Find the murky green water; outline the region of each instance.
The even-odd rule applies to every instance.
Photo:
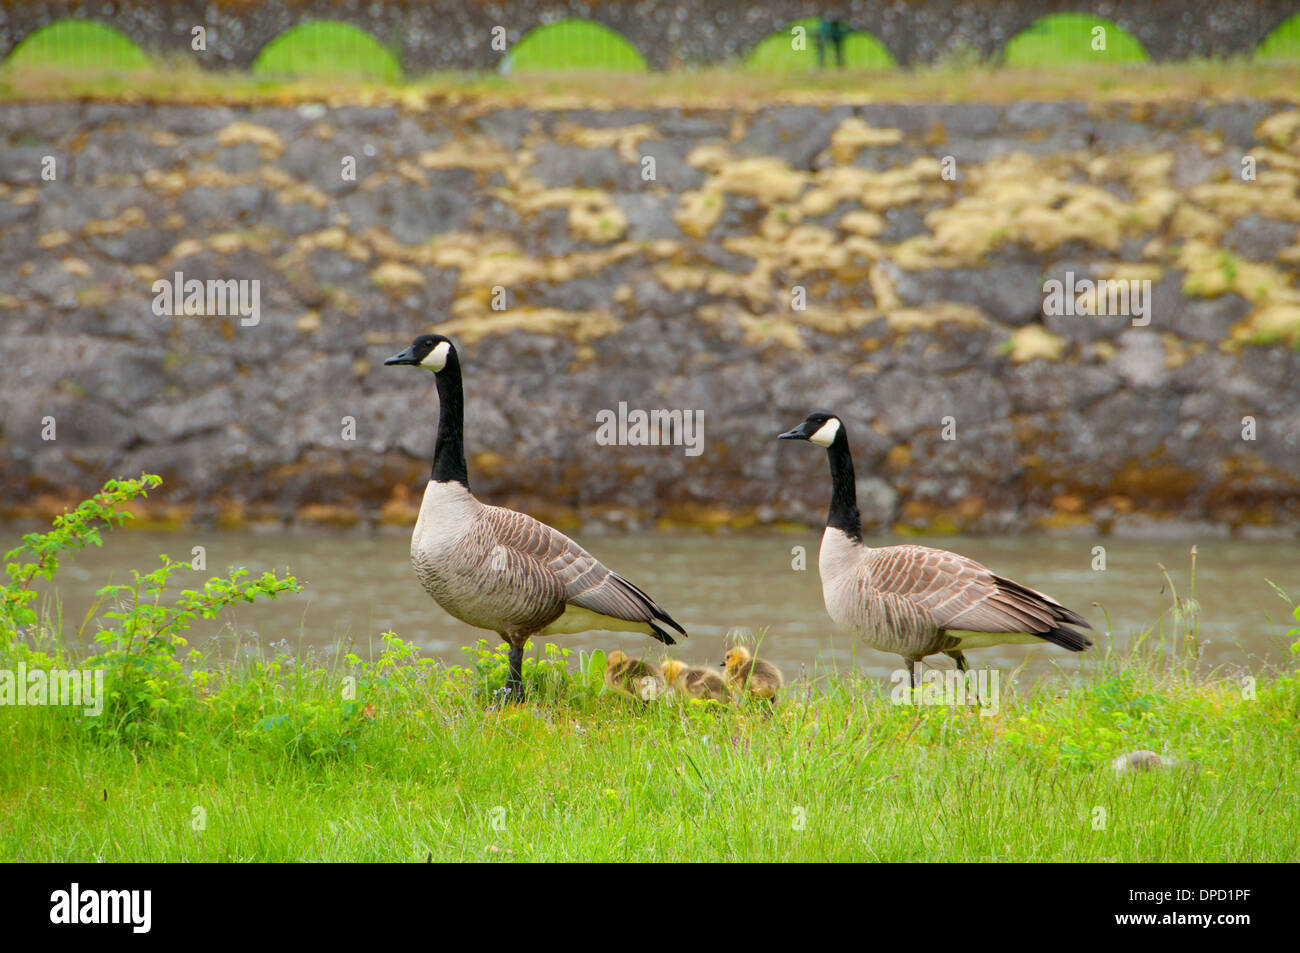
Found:
[[[238,564],[257,571],[288,566],[307,585],[304,592],[283,602],[240,607],[225,621],[247,637],[267,644],[287,639],[291,650],[330,652],[341,642],[354,641],[361,653],[390,628],[428,654],[449,661],[463,660],[461,648],[492,634],[470,628],[446,615],[420,588],[409,565],[405,533],[287,532],[272,534],[200,531],[165,534],[125,531],[108,534],[104,548],[78,555],[60,574],[58,588],[69,630],[84,616],[95,589],[113,575],[115,583],[128,581],[130,568],[152,569],[160,551],[188,561],[193,545],[206,546],[208,575]],[[882,676],[899,666],[896,657],[865,650],[832,626],[824,610],[816,567],[820,530],[805,533],[719,536],[657,534],[615,535],[573,534],[593,553],[658,599],[691,633],[682,646],[681,657],[699,663],[721,661],[725,636],[732,628],[767,629],[763,653],[795,677],[806,667],[852,666]],[[1181,595],[1187,596],[1190,542],[1023,538],[926,539],[927,544],[953,549],[981,561],[1000,573],[1053,595],[1105,631],[1107,610],[1120,647],[1159,621],[1163,578],[1156,564],[1166,565]],[[1265,579],[1300,600],[1300,543],[1209,540],[1198,543],[1196,598],[1201,605],[1200,632],[1207,663],[1260,669],[1288,658],[1284,634],[1292,623],[1287,606]],[[972,650],[972,665],[1016,666],[1029,657],[1026,673],[1041,674],[1076,668],[1078,657],[1047,645]],[[594,633],[553,640],[577,648],[613,648],[658,653],[658,644],[635,635]],[[1092,570],[1093,546],[1106,546],[1106,571]],[[807,570],[793,570],[795,546],[807,547]],[[218,631],[212,625],[191,641],[197,645]],[[875,546],[896,541],[875,537]]]

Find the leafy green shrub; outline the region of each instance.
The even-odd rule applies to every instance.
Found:
[[[301,590],[296,579],[267,572],[251,580],[246,569],[232,569],[226,577],[212,577],[199,589],[185,589],[173,600],[168,590],[172,576],[191,567],[162,556],[162,566],[146,574],[132,571],[132,583],[102,587],[97,593],[112,603],[99,617],[100,629],[94,636],[98,650],[79,667],[103,671],[105,698],[101,714],[79,718],[81,727],[99,740],[135,742],[185,741],[187,721],[215,678],[201,653],[189,650],[184,634],[200,619],[213,619],[230,606]],[[5,555],[7,583],[0,590],[0,654],[45,668],[66,667],[71,663],[52,624],[40,618],[33,605],[37,592],[32,588],[37,579],[53,580],[62,560],[90,545],[102,545],[102,528],[119,526],[132,517],[126,506],[162,483],[159,477],[145,473],[139,480],[109,480],[99,492],[70,511],[54,519],[50,532],[25,534],[20,545]]]

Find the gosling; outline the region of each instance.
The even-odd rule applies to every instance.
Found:
[[[622,650],[615,650],[608,655],[605,676],[606,685],[615,692],[644,701],[651,701],[661,696],[667,687],[664,674],[659,667],[648,661],[640,659],[630,659]]]
[[[723,677],[715,671],[701,667],[688,666],[680,660],[668,659],[663,663],[663,672],[668,685],[693,698],[726,702],[730,701],[730,693]]]
[[[727,651],[723,665],[727,679],[732,689],[774,702],[778,693],[783,685],[782,675],[776,666],[768,662],[754,658],[751,652],[743,646],[736,646]]]

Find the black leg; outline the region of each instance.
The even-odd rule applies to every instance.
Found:
[[[511,644],[509,656],[509,673],[507,682],[508,700],[514,702],[522,702],[525,696],[522,676],[523,646]]]
[[[954,660],[958,669],[963,672],[969,671],[969,666],[967,660],[961,651],[957,650],[944,653]]]

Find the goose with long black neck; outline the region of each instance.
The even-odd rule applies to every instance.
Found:
[[[644,591],[606,567],[569,537],[525,514],[480,502],[470,491],[464,449],[464,404],[461,365],[455,345],[445,336],[428,334],[417,337],[407,349],[385,361],[386,365],[416,365],[434,373],[439,400],[439,420],[431,476],[425,490],[411,544],[411,560],[424,590],[450,615],[470,625],[496,632],[510,647],[507,689],[511,701],[523,699],[523,649],[532,636],[604,630],[642,632],[669,646],[676,643],[672,633],[686,636],[686,631]]]
[[[916,684],[918,665],[925,656],[942,653],[952,658],[963,672],[969,667],[963,650],[1001,644],[1048,642],[1077,653],[1092,645],[1091,639],[1070,626],[1091,627],[1083,618],[1045,594],[998,575],[972,559],[948,551],[917,545],[870,547],[863,540],[851,451],[844,422],[833,413],[812,413],[797,427],[779,435],[779,439],[805,440],[827,449],[832,485],[830,506],[820,549],[819,567],[826,610],[837,626],[852,632],[871,648],[903,656]]]

